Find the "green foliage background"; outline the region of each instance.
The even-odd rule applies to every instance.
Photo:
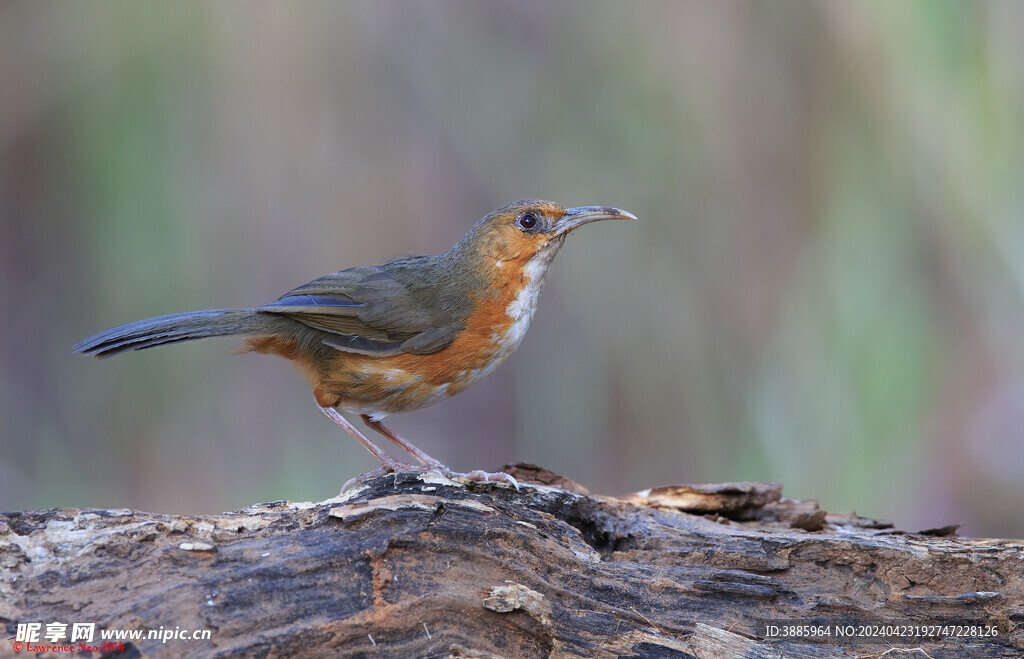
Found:
[[[455,468],[494,468],[513,460],[535,461],[604,493],[623,493],[659,484],[752,479],[782,481],[789,496],[819,499],[825,508],[891,518],[909,530],[960,522],[968,533],[1024,537],[1024,31],[1024,4],[1017,2],[461,2],[6,2],[0,13],[0,509],[120,505],[168,512],[221,511],[268,499],[323,499],[350,476],[374,467],[368,455],[315,411],[306,383],[278,359],[230,356],[230,341],[207,341],[97,362],[70,354],[71,343],[114,324],[179,310],[257,305],[321,274],[402,254],[444,251],[487,211],[521,197],[549,198],[568,205],[611,204],[635,212],[642,222],[590,225],[572,237],[556,263],[532,330],[516,356],[484,384],[435,408],[394,418],[394,427]]]

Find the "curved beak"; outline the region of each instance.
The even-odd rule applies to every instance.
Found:
[[[588,206],[566,209],[563,217],[555,223],[554,231],[556,235],[565,233],[587,223],[601,220],[620,219],[637,220],[636,216],[623,210],[611,207]]]

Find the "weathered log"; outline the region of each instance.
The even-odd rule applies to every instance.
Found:
[[[822,512],[815,503],[781,499],[779,485],[746,483],[659,488],[622,499],[598,496],[543,470],[519,464],[511,468],[523,484],[518,492],[506,485],[457,482],[434,474],[383,476],[322,504],[272,502],[221,515],[177,516],[122,510],[61,509],[0,514],[0,618],[9,632],[0,643],[0,654],[11,653],[19,624],[61,622],[97,622],[92,647],[100,644],[100,630],[143,630],[143,639],[119,641],[125,648],[111,656],[317,656],[334,655],[421,656],[856,657],[1011,657],[1024,649],[1024,541],[956,538],[949,527],[927,534],[899,532],[884,522]],[[209,640],[184,640],[179,636],[208,629]],[[177,629],[178,639],[146,638],[150,629],[162,635]]]

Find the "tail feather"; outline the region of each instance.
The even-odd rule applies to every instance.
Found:
[[[187,312],[150,318],[129,323],[107,330],[82,341],[73,347],[75,352],[105,357],[129,350],[138,350],[173,343],[211,337],[235,335],[257,335],[266,330],[266,320],[250,309],[227,309]]]

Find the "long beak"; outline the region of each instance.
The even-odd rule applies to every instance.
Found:
[[[637,220],[636,216],[628,212],[612,207],[588,206],[566,209],[563,217],[556,222],[554,234],[560,235],[587,223],[601,220],[620,219]]]

